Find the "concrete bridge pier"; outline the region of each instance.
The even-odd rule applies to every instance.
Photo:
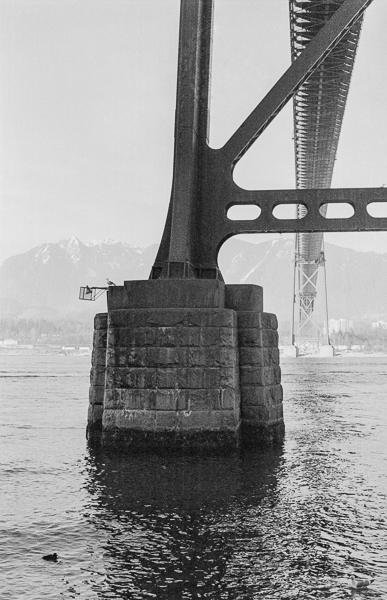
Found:
[[[109,448],[126,449],[133,452],[173,450],[193,452],[235,450],[241,445],[265,446],[278,444],[282,440],[284,431],[278,345],[277,322],[275,315],[263,312],[262,287],[250,285],[225,285],[221,280],[175,279],[158,279],[146,281],[130,281],[119,287],[110,287],[108,294],[108,313],[96,315],[91,375],[90,400],[87,434],[89,439]]]

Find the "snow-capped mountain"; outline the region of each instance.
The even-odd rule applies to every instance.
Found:
[[[337,319],[342,318],[359,320],[366,319],[387,319],[387,253],[361,252],[325,243],[325,251],[329,318]],[[234,239],[228,241],[223,253],[221,249],[219,264],[225,280],[230,283],[254,283],[262,286],[264,291],[264,309],[269,312],[274,312],[281,321],[290,321],[291,315],[294,265],[294,239],[279,238],[272,241],[254,245]],[[318,278],[318,290],[315,309],[322,319],[324,314],[323,273],[321,269]]]
[[[80,287],[84,285],[106,287],[106,278],[121,284],[126,279],[143,279],[148,277],[158,246],[152,246],[144,250],[132,247],[125,243],[109,240],[85,244],[75,237],[55,243],[47,243],[33,249],[26,253],[8,258],[0,268],[0,297],[14,300],[26,307],[43,307],[52,308],[60,312],[69,312],[85,310],[88,303],[81,303],[78,299]],[[91,310],[105,310],[105,306],[101,308],[94,305]]]
[[[143,249],[113,240],[93,241],[86,244],[74,237],[57,243],[47,243],[33,249],[26,253],[8,258],[0,268],[0,311],[5,316],[22,316],[30,309],[39,310],[40,316],[88,311],[89,315],[106,310],[106,303],[103,298],[95,302],[81,302],[78,298],[80,286],[106,286],[107,277],[119,286],[126,280],[147,279],[157,252],[157,245]],[[387,318],[387,253],[361,252],[326,244],[329,313],[330,318],[364,319]],[[221,250],[219,262],[226,283],[254,283],[264,287],[264,306],[266,311],[276,313],[281,321],[289,321],[292,298],[293,274],[293,240],[281,238],[255,245],[235,239],[229,240]],[[317,311],[324,301],[321,292],[317,297]],[[324,279],[320,276],[319,283]]]

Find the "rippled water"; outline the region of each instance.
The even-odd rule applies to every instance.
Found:
[[[387,445],[387,358],[286,359],[282,363],[285,398],[286,440],[281,450],[219,458],[112,457],[95,454],[86,447],[85,430],[88,388],[89,357],[3,356],[0,360],[1,410],[0,465],[1,494],[0,599],[148,599],[258,599],[387,597]],[[354,571],[375,576],[375,583],[364,592],[351,592],[348,587],[348,574]],[[56,564],[43,561],[42,556],[56,551],[61,559]]]

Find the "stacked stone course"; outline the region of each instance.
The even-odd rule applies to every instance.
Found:
[[[132,441],[127,430],[138,430],[155,433],[159,443],[164,443],[162,430],[174,433],[174,443],[182,445],[190,432],[190,439],[204,429],[218,431],[230,428],[237,431],[239,424],[238,363],[235,313],[226,310],[198,309],[191,311],[184,309],[159,309],[156,313],[153,309],[123,310],[114,310],[109,313],[109,331],[107,344],[106,388],[103,421],[105,441],[123,443]],[[150,442],[149,435],[143,441]]]
[[[249,311],[239,311],[238,316],[238,334],[240,369],[240,382],[243,436],[246,444],[255,444],[258,438],[264,446],[278,443],[282,438],[284,433],[282,400],[283,395],[279,362],[277,319],[274,314]]]
[[[94,323],[93,350],[92,354],[89,395],[88,422],[88,435],[89,439],[100,439],[102,428],[102,420],[104,409],[105,383],[108,327],[108,317],[107,313],[100,313],[95,316]]]
[[[277,443],[283,435],[282,399],[276,316],[262,312],[262,290],[256,286],[226,286],[218,281],[200,282],[198,287],[191,281],[158,280],[154,282],[130,282],[109,291],[109,314],[96,316],[91,376],[88,436],[110,447],[125,447],[135,450],[174,448],[194,450],[236,448],[240,442],[241,421],[244,439],[257,445]],[[148,289],[154,292],[155,282],[162,293],[162,302],[174,306],[157,308],[157,295],[149,296],[142,303],[136,295]],[[245,308],[259,310],[237,310]]]

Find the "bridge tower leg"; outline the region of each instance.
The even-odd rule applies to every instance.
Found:
[[[181,10],[175,135],[174,169],[171,200],[164,232],[157,257],[149,281],[131,281],[108,289],[108,315],[97,315],[91,378],[88,436],[109,447],[126,448],[132,451],[154,449],[203,450],[236,449],[242,442],[257,446],[278,444],[284,433],[276,316],[263,312],[262,287],[225,285],[217,265],[217,247],[211,252],[202,252],[206,246],[212,248],[214,234],[205,211],[211,210],[212,186],[205,183],[214,179],[209,172],[208,115],[213,5],[213,0],[181,0]],[[215,164],[218,179],[224,174]]]

